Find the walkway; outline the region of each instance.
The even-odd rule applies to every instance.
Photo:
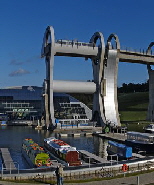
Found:
[[[94,137],[95,136],[106,139],[111,140],[113,140],[119,142],[124,143],[127,138],[127,134],[125,133],[109,133],[105,134],[99,133],[94,133]]]
[[[109,180],[97,181],[88,182],[80,183],[64,183],[64,185],[147,185],[153,183],[154,185],[154,172],[149,173],[141,174],[139,176],[139,184],[137,184],[137,176],[126,177],[113,179]],[[14,185],[18,184],[19,185],[36,185],[36,183],[17,183],[2,181],[0,181],[0,185]],[[52,184],[40,183],[43,185],[54,185]]]
[[[88,161],[90,164],[90,161],[94,161],[92,162],[96,161],[100,163],[109,163],[110,165],[110,161],[109,161],[104,158],[100,158],[102,157],[96,156],[96,155],[89,152],[85,150],[79,150],[79,151],[81,158],[81,159],[86,160],[86,158],[89,158],[89,161]]]
[[[0,148],[1,153],[3,162],[5,166],[6,171],[7,170],[12,169],[16,169],[15,165],[12,159],[9,151],[8,148]]]
[[[132,177],[127,177],[114,179],[108,180],[88,182],[86,183],[87,182],[80,184],[82,183],[70,183],[66,185],[138,185],[137,182],[138,181],[137,176],[130,176]],[[153,183],[154,185],[154,172],[149,173],[141,174],[139,176],[139,185],[147,185]]]
[[[37,185],[36,183],[16,183],[16,182],[6,182],[6,181],[0,181],[0,185]],[[42,183],[40,185],[50,185],[50,184]],[[39,185],[39,184],[38,185]]]

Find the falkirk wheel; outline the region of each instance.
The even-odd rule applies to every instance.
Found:
[[[110,35],[107,40],[107,44],[105,45],[103,34],[99,32],[94,33],[89,42],[83,42],[67,40],[56,40],[55,37],[54,30],[52,26],[48,26],[45,31],[42,48],[41,56],[45,58],[46,68],[46,78],[44,81],[45,86],[44,95],[44,100],[45,122],[47,127],[55,124],[54,110],[53,97],[53,92],[74,93],[84,93],[93,94],[93,99],[92,120],[98,122],[101,127],[108,123],[112,124],[115,126],[121,126],[118,109],[117,92],[117,83],[118,65],[119,61],[126,62],[139,63],[148,64],[149,78],[154,79],[152,76],[153,72],[150,67],[154,60],[154,56],[149,53],[153,44],[150,44],[146,54],[146,59],[144,53],[140,53],[120,50],[120,43],[117,35],[113,34]],[[53,80],[54,64],[54,56],[82,57],[83,58],[90,59],[92,63],[93,74],[93,78],[92,82],[81,82]],[[153,113],[154,102],[149,99],[148,119],[150,119],[154,112]],[[151,88],[151,93],[153,90],[154,84]],[[111,45],[114,41],[115,46]]]

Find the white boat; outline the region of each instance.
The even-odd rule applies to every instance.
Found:
[[[144,131],[147,133],[154,133],[154,124],[150,124],[144,128]]]
[[[127,132],[127,140],[126,138],[125,143],[127,146],[131,146],[133,148],[134,152],[145,151],[147,153],[154,153],[154,134],[147,133],[135,132]]]

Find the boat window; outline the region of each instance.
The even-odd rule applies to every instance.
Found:
[[[86,43],[82,43],[83,46],[88,46],[88,44]]]
[[[148,128],[146,129],[152,129],[153,128],[152,125],[150,125],[146,127]]]
[[[144,142],[147,142],[154,143],[154,137],[152,137],[148,135],[143,133],[144,134],[140,133],[128,133],[127,138],[127,139],[132,140],[136,140]]]
[[[72,42],[68,42],[69,45],[72,45]]]
[[[150,138],[146,138],[145,137],[144,142],[149,142]]]
[[[154,138],[149,138],[149,142],[152,143],[154,142]]]
[[[128,139],[133,140],[137,139],[136,138],[135,135],[128,135]]]

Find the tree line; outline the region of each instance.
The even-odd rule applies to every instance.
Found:
[[[129,84],[123,83],[122,86],[117,88],[117,90],[118,94],[122,93],[126,93],[141,92],[148,92],[149,90],[149,79],[147,82],[139,84],[138,82],[137,84],[131,83],[127,83]],[[91,94],[84,94],[72,93],[74,94],[69,94],[74,97],[80,101],[85,104],[91,109],[92,109],[93,99],[93,95]]]
[[[129,84],[123,83],[121,87],[118,87],[118,93],[125,93],[140,92],[148,92],[149,90],[149,79],[147,82],[139,84],[138,82],[138,84],[130,83]]]

